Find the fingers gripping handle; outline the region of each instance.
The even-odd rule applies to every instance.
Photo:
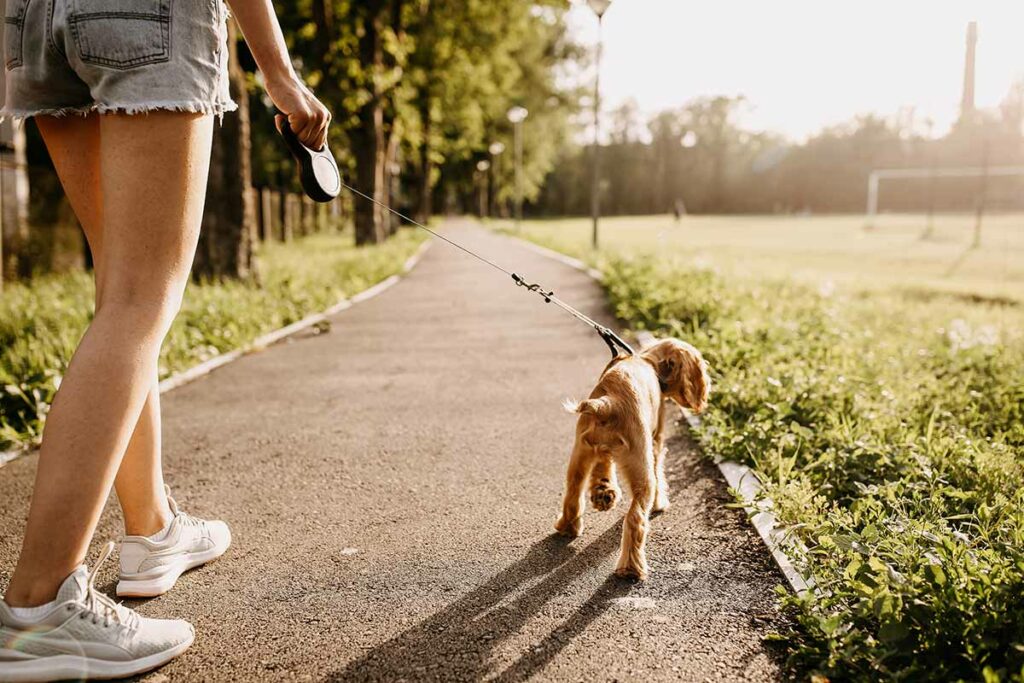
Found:
[[[336,162],[326,143],[321,150],[313,150],[302,143],[292,129],[285,115],[279,113],[275,118],[276,127],[299,166],[300,182],[306,195],[318,202],[328,202],[338,196],[342,186],[340,172]]]

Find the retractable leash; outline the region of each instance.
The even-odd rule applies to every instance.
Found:
[[[276,127],[299,166],[300,174],[300,182],[305,193],[313,200],[322,203],[328,202],[339,195],[341,187],[341,176],[336,162],[326,143],[322,150],[313,150],[302,143],[292,129],[285,114],[276,114],[275,119]]]
[[[630,356],[635,354],[633,348],[610,329],[600,324],[560,299],[552,291],[543,289],[538,283],[529,283],[520,275],[501,266],[352,187],[343,181],[335,161],[327,146],[318,151],[305,146],[290,128],[286,117],[279,114],[276,118],[277,128],[299,165],[301,183],[304,191],[312,199],[319,202],[329,201],[338,195],[341,187],[370,202],[499,271],[511,277],[515,284],[539,295],[547,303],[552,303],[594,329],[609,347],[613,358],[618,357],[620,349]]]

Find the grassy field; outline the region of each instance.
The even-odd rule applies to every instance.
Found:
[[[238,282],[191,284],[187,289],[184,304],[162,348],[160,367],[161,379],[224,352],[245,346],[257,337],[323,309],[398,272],[424,238],[419,231],[404,230],[382,246],[355,248],[351,235],[323,234],[298,239],[288,244],[272,243],[260,248],[260,285]],[[0,300],[0,450],[36,442],[41,434],[46,411],[69,359],[93,314],[93,283],[90,275],[82,272],[46,277],[6,287]]]
[[[602,220],[601,245],[606,252],[619,254],[670,253],[691,259],[695,264],[713,267],[727,274],[753,274],[770,277],[790,277],[815,286],[829,287],[843,285],[864,289],[900,288],[1024,300],[1024,214],[986,216],[983,220],[980,247],[973,249],[974,215],[936,215],[931,236],[923,238],[927,221],[924,215],[880,215],[873,230],[866,232],[863,216],[686,216],[678,223],[670,216],[616,217]],[[554,248],[573,252],[590,241],[591,220],[576,218],[524,222],[525,237],[540,239]]]
[[[994,247],[983,250],[988,263],[939,278],[957,248],[926,244],[916,258],[894,255],[912,236],[890,225],[853,243],[860,225],[856,219],[762,219],[692,218],[676,228],[663,219],[618,219],[604,223],[606,251],[590,251],[586,221],[529,222],[523,235],[599,265],[616,315],[637,327],[690,340],[704,352],[714,375],[712,401],[698,435],[709,453],[747,463],[759,473],[781,519],[808,548],[796,560],[816,580],[821,592],[803,599],[784,597],[797,626],[783,635],[794,672],[816,672],[835,680],[1024,680],[1024,396],[1024,307],[1020,303],[1019,259],[1010,265]]]

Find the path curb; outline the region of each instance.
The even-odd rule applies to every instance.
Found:
[[[192,382],[250,353],[262,350],[300,332],[323,322],[332,316],[357,304],[377,296],[397,283],[417,265],[435,240],[427,238],[404,263],[400,274],[395,274],[348,298],[344,298],[322,312],[313,314],[282,328],[270,332],[255,339],[244,347],[220,354],[188,369],[170,376],[159,383],[159,392],[163,394]],[[22,456],[34,452],[35,446],[11,451],[0,451],[0,467]]]
[[[736,492],[750,520],[793,592],[800,596],[808,592],[818,592],[813,577],[805,577],[786,553],[783,547],[795,544],[798,549],[804,550],[800,542],[792,537],[784,527],[780,527],[773,511],[774,502],[763,493],[762,483],[753,470],[744,464],[711,456],[714,462],[728,485]],[[508,238],[535,252],[583,272],[600,284],[603,280],[603,273],[582,261],[515,236],[505,234]],[[641,331],[634,334],[643,349],[651,345],[657,340],[650,332]],[[689,426],[695,430],[701,426],[700,418],[684,410],[683,414]]]

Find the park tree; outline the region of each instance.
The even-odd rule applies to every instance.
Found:
[[[198,279],[245,279],[256,275],[254,244],[256,236],[254,199],[250,188],[252,184],[251,145],[249,111],[250,107],[246,76],[239,62],[238,47],[238,32],[234,21],[228,21],[229,75],[230,94],[238,106],[237,112],[224,117],[214,134],[208,182],[207,197],[201,232],[192,275]]]
[[[396,201],[390,194],[396,169],[414,182],[413,212],[422,221],[432,213],[436,182],[445,175],[456,192],[465,190],[476,162],[492,141],[504,141],[511,151],[511,130],[504,114],[513,103],[531,108],[530,134],[526,144],[526,196],[536,193],[558,150],[555,138],[563,134],[566,103],[555,84],[554,67],[574,55],[563,21],[566,4],[550,0],[533,4],[512,0],[306,0],[282,18],[289,42],[310,85],[336,115],[331,138],[358,190],[387,206]],[[390,226],[385,211],[363,199],[354,204],[357,242],[372,243],[386,238]],[[505,163],[496,175],[501,194],[511,194],[512,163]]]
[[[514,192],[513,129],[506,116],[510,106],[521,105],[531,112],[523,125],[523,191],[527,201],[537,196],[546,176],[567,139],[567,117],[576,108],[577,92],[565,92],[556,81],[556,73],[566,62],[582,57],[581,50],[569,39],[564,21],[565,4],[557,2],[524,3],[513,0],[467,1],[440,0],[436,7],[445,11],[431,20],[443,20],[437,44],[440,59],[419,61],[418,95],[432,104],[420,111],[430,111],[429,134],[421,137],[417,158],[428,160],[428,173],[424,174],[421,161],[420,177],[438,178],[447,197],[473,197],[477,162],[488,159],[488,146],[497,141],[506,147],[503,155],[493,158],[494,166],[488,171],[494,204],[510,202]],[[417,194],[428,203],[417,212],[423,215],[429,207],[431,193],[426,186]]]
[[[280,15],[293,55],[308,83],[334,114],[331,141],[357,190],[383,205],[389,205],[387,173],[398,143],[391,138],[401,132],[399,99],[403,98],[403,72],[413,43],[407,28],[413,14],[422,11],[428,0],[303,0]],[[358,245],[382,242],[389,235],[384,210],[373,203],[361,200],[355,203],[355,231]]]

